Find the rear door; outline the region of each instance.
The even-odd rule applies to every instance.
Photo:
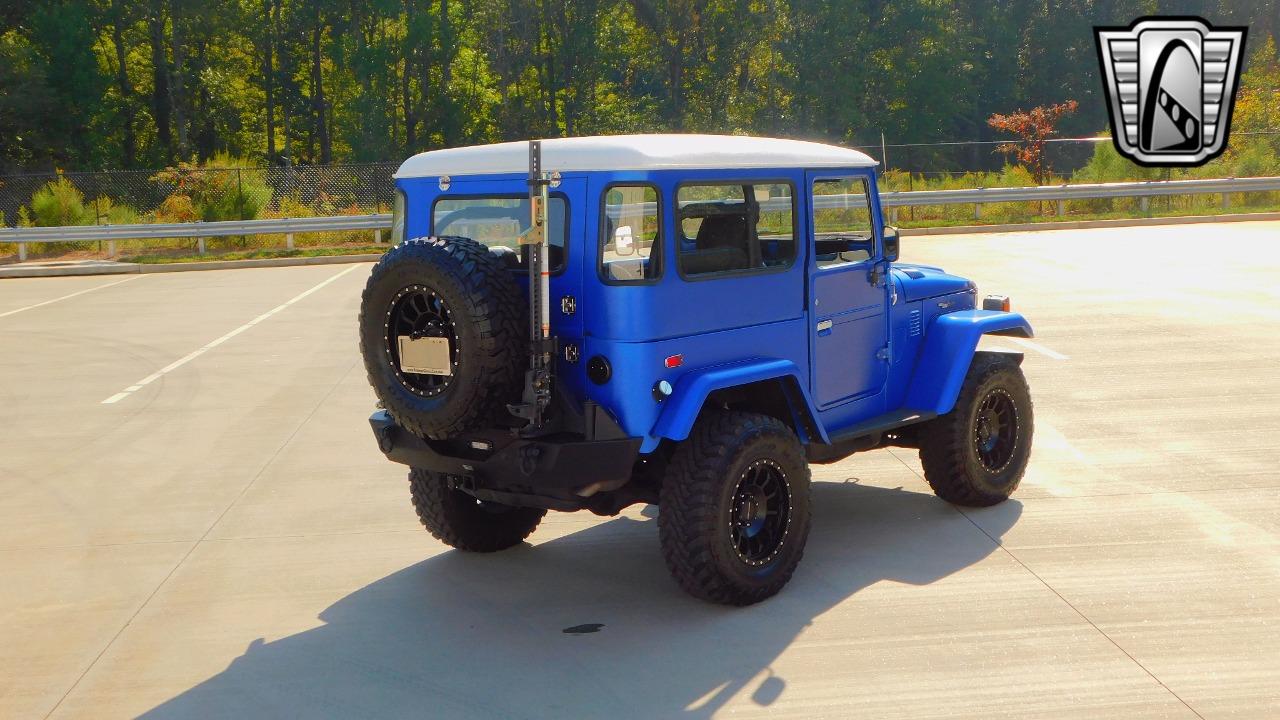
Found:
[[[448,191],[437,196],[431,207],[432,221],[431,234],[469,237],[490,246],[502,246],[520,253],[517,237],[530,226],[530,213],[528,188],[524,180],[459,179],[453,181]],[[551,264],[550,289],[551,320],[554,333],[562,337],[562,343],[577,342],[582,333],[582,316],[576,309],[582,290],[584,244],[587,238],[586,225],[586,180],[581,177],[564,176],[550,192],[548,240]],[[527,269],[513,266],[513,274],[527,293]],[[572,314],[561,311],[571,306],[576,308]],[[572,304],[565,302],[565,298],[573,298]]]
[[[888,279],[881,246],[878,222],[871,194],[872,183],[868,172],[833,173],[811,172],[806,175],[809,204],[809,232],[810,311],[813,354],[810,391],[820,408],[882,393],[886,381],[888,361]]]

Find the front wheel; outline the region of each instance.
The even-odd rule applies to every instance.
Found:
[[[920,457],[926,478],[938,497],[954,504],[968,506],[990,506],[1007,499],[1020,483],[1030,458],[1033,432],[1033,408],[1029,389],[1020,367],[1015,360],[993,353],[978,353],[974,357],[953,411],[928,422],[920,431]]]
[[[542,509],[515,507],[480,500],[463,491],[451,486],[447,476],[414,467],[409,474],[412,501],[421,522],[432,535],[444,543],[460,550],[476,552],[496,552],[520,544],[534,531],[547,511]]]
[[[798,439],[788,427],[773,417],[745,412],[718,412],[702,416],[688,439],[675,452],[661,487],[658,524],[664,558],[676,581],[691,595],[714,602],[732,605],[750,605],[776,594],[789,580],[801,559],[809,529],[809,470]]]

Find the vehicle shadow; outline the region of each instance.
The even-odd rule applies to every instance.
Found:
[[[737,609],[710,605],[685,596],[670,579],[658,551],[655,521],[620,518],[550,541],[489,556],[447,552],[394,573],[343,598],[320,614],[323,626],[269,643],[257,639],[224,671],[146,713],[147,718],[236,717],[707,717],[744,689],[756,705],[767,706],[786,693],[786,681],[769,666],[814,619],[874,583],[885,580],[916,585],[931,583],[986,558],[998,546],[966,518],[929,494],[826,481],[812,486],[815,518],[806,556],[791,584],[777,597],[752,607]],[[1022,513],[1017,500],[980,512],[987,532],[1003,534]],[[596,624],[600,631],[566,635],[563,629]]]

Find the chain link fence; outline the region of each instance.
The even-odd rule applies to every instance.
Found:
[[[1227,154],[1199,168],[1149,168],[1136,165],[1115,152],[1111,137],[1051,138],[1044,143],[1042,175],[1038,177],[1026,167],[1014,165],[1000,147],[1017,142],[1012,140],[927,143],[889,143],[859,147],[882,162],[883,173],[879,184],[882,191],[954,190],[1049,185],[1216,178],[1280,176],[1280,130],[1232,133]],[[914,206],[902,210],[897,222],[906,227],[1012,222],[1018,223],[1058,219],[1060,212],[1075,219],[1106,219],[1160,215],[1188,215],[1280,210],[1280,192],[1254,192],[1219,196],[1209,195],[1168,196],[1150,199],[1130,198],[1103,198],[1067,202],[1062,205],[1039,203],[1002,203],[977,209],[958,206]]]
[[[883,145],[862,146],[858,148],[881,161],[883,170],[911,174],[924,178],[934,178],[974,176],[1001,171],[1007,162],[1007,156],[997,150],[1000,146],[1013,141],[968,141],[964,142],[918,143],[887,143]],[[1071,139],[1053,139],[1045,144],[1045,166],[1049,170],[1046,182],[1070,177],[1072,173],[1086,166],[1100,142],[1111,143],[1109,138],[1075,138]]]
[[[200,168],[185,166],[156,171],[67,172],[0,175],[0,226],[36,225],[43,226],[234,220],[280,217],[303,217],[386,212],[393,202],[393,176],[399,161],[345,165]],[[883,163],[883,190],[957,189],[998,186],[1175,179],[1182,177],[1244,177],[1280,174],[1280,130],[1232,134],[1228,156],[1194,171],[1146,169],[1119,158],[1110,147],[1111,138],[1052,138],[1044,144],[1044,177],[1038,178],[1022,167],[1010,167],[999,146],[1012,141],[974,141],[927,143],[891,143],[858,147]]]
[[[1043,163],[1045,171],[1043,185],[1070,182],[1114,182],[1177,179],[1181,177],[1228,177],[1270,176],[1280,174],[1280,130],[1231,133],[1229,150],[1224,157],[1198,169],[1182,170],[1144,168],[1120,157],[1114,150],[1111,137],[1051,138],[1044,142]],[[1014,140],[913,143],[892,143],[856,146],[881,162],[886,173],[913,176],[920,181],[939,179],[962,179],[969,184],[990,179],[1005,171],[1012,162],[1010,157],[1001,151],[1001,146],[1024,144]],[[908,190],[926,188],[904,187],[895,189]]]
[[[399,161],[344,165],[199,168],[186,165],[157,171],[68,172],[0,175],[0,226],[71,226],[321,217],[389,212],[393,202],[393,176]],[[882,163],[881,191],[951,190],[1057,184],[1233,177],[1280,176],[1280,130],[1232,133],[1229,152],[1201,168],[1179,169],[1142,168],[1118,156],[1108,138],[1055,138],[1045,142],[1042,178],[1023,167],[1011,165],[999,146],[1012,141],[977,141],[930,143],[887,143],[859,147]],[[981,211],[955,206],[905,208],[897,220],[904,226],[1034,221],[1054,218],[1062,213],[1081,218],[1097,218],[1280,210],[1280,192],[1261,192],[1218,197],[1202,195],[1140,199],[1096,199],[1049,207],[1041,203],[1000,203]],[[314,233],[299,241],[307,245],[349,245],[368,241],[358,233]],[[214,245],[226,251],[279,246],[280,239],[268,236],[215,241]],[[167,243],[141,242],[121,245],[122,254],[163,251],[190,252],[187,241]],[[72,248],[51,246],[34,252],[64,253]],[[102,248],[87,243],[75,250],[100,253]]]

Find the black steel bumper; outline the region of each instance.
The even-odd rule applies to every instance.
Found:
[[[641,442],[640,438],[590,440],[555,438],[506,438],[497,442],[491,440],[465,445],[429,442],[399,427],[386,411],[381,410],[370,416],[370,423],[381,451],[393,462],[452,476],[458,487],[483,500],[563,510],[579,509],[588,506],[587,498],[599,492],[615,490],[630,481]]]

